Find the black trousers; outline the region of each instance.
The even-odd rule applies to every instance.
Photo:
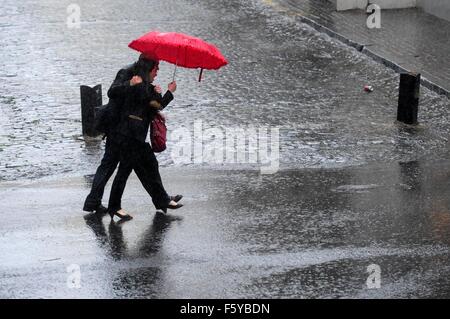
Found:
[[[134,170],[141,183],[147,192],[151,197],[154,205],[157,209],[166,208],[170,202],[170,198],[164,188],[159,171],[159,165],[154,153],[148,143],[140,142],[132,138],[123,137],[115,146],[119,148],[119,159],[120,163],[118,172],[114,180],[111,191],[108,209],[115,211],[121,209],[121,201],[126,182],[131,171]]]
[[[103,197],[105,187],[108,181],[114,172],[120,160],[120,149],[118,144],[115,140],[115,137],[107,137],[105,148],[105,152],[100,165],[96,171],[90,192],[85,201],[83,209],[87,211],[93,211],[100,205]],[[115,178],[117,179],[116,188],[123,193],[128,177],[132,171],[128,172],[125,170],[119,170]]]

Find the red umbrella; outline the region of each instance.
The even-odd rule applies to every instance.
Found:
[[[171,32],[163,33],[154,31],[148,33],[137,39],[132,41],[128,46],[133,49],[143,53],[149,57],[156,60],[162,60],[180,66],[188,68],[201,68],[199,80],[200,82],[203,69],[211,69],[216,70],[228,63],[219,50],[213,45],[201,39],[180,33]]]

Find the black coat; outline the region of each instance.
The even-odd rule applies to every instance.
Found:
[[[120,109],[120,120],[115,132],[128,137],[133,138],[141,142],[145,142],[149,127],[151,121],[158,110],[156,105],[160,105],[159,110],[163,109],[173,100],[173,96],[171,92],[167,91],[164,96],[155,92],[154,87],[151,83],[145,82],[132,86],[130,84],[130,80],[135,74],[134,64],[119,71],[113,83],[108,91],[108,97],[114,100]]]
[[[103,114],[103,118],[99,118],[99,123],[100,127],[99,131],[105,133],[109,138],[113,138],[116,134],[118,126],[120,119],[120,112],[125,99],[122,96],[118,95],[114,98],[110,97],[104,113]],[[130,64],[119,71],[116,77],[116,81],[120,73],[120,75],[123,81],[130,80],[133,76],[135,72],[135,64]]]

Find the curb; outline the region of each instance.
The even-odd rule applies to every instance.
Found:
[[[410,73],[412,72],[404,68],[392,61],[376,53],[365,47],[365,45],[361,44],[350,39],[337,32],[322,25],[313,20],[302,15],[298,15],[300,16],[296,16],[301,22],[306,24],[310,26],[319,32],[324,33],[333,38],[348,46],[353,48],[369,57],[376,62],[382,64],[398,73]],[[421,77],[421,85],[434,92],[440,95],[447,96],[445,97],[450,98],[450,91],[429,80],[424,77]]]

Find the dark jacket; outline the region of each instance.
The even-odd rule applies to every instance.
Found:
[[[124,102],[124,98],[118,95],[115,99],[110,97],[107,106],[107,110],[104,114],[104,119],[99,119],[100,131],[105,133],[105,135],[111,138],[116,136],[119,120],[120,122],[120,111]],[[123,67],[119,72],[123,81],[130,80],[133,76],[135,72],[135,63]],[[115,78],[117,79],[118,74]]]
[[[157,112],[157,108],[150,106],[150,101],[155,106],[155,102],[160,105],[160,110],[165,108],[173,99],[172,93],[168,90],[164,96],[155,92],[154,87],[151,83],[145,82],[132,86],[130,84],[130,80],[136,73],[133,65],[120,70],[117,75],[116,78],[108,91],[108,97],[115,100],[116,104],[120,106],[120,121],[115,132],[128,137],[133,138],[141,142],[145,142],[151,120]]]

